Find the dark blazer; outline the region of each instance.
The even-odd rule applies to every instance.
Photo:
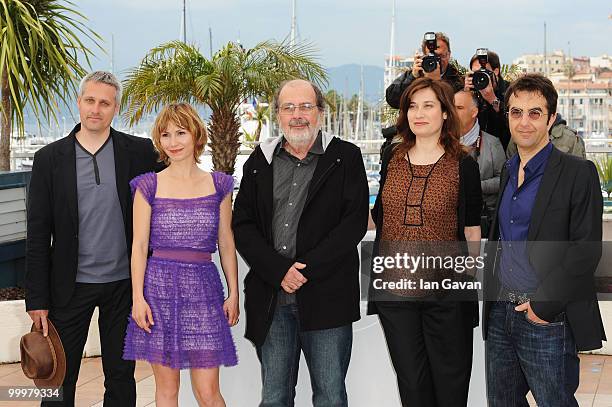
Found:
[[[75,135],[80,129],[79,123],[69,135],[42,148],[35,153],[27,202],[26,277],[26,310],[47,309],[66,305],[72,296],[75,284],[78,264],[78,243],[79,243],[76,170]],[[132,234],[132,204],[129,181],[137,175],[164,167],[157,161],[158,156],[153,147],[151,140],[132,136],[119,132],[111,128],[110,135],[113,141],[117,190],[123,216],[128,256],[131,252]]]
[[[530,304],[535,314],[544,320],[551,321],[561,312],[565,312],[577,346],[577,350],[593,350],[601,347],[601,341],[606,338],[596,296],[594,273],[601,257],[602,223],[603,204],[597,172],[592,162],[569,155],[553,148],[544,172],[532,211],[528,235],[527,250],[530,262],[538,276],[539,286]],[[485,274],[485,294],[488,299],[494,298],[499,289],[499,282],[496,274],[500,235],[498,221],[499,203],[509,178],[506,166],[502,170],[500,191],[490,232]],[[483,334],[487,338],[488,317],[492,303],[487,300],[484,305]]]
[[[465,241],[464,227],[468,226],[480,226],[480,216],[482,205],[482,195],[479,168],[477,162],[470,156],[466,154],[459,162],[459,192],[457,210],[457,226],[458,224],[457,237],[458,241]],[[374,244],[372,257],[377,256],[379,251],[379,244],[382,234],[383,215],[382,194],[386,180],[388,165],[391,159],[395,153],[395,149],[399,144],[391,144],[385,150],[382,155],[379,189],[376,200],[371,212],[372,218],[376,226],[376,233]],[[473,326],[478,326],[478,305],[477,301],[467,301],[469,304],[469,308],[473,315]],[[375,301],[368,301],[367,314],[377,314],[378,312]]]
[[[273,200],[273,172],[259,145],[245,163],[240,188],[234,205],[233,228],[237,249],[250,268],[244,282],[245,289],[246,337],[258,346],[263,345],[273,317],[281,282],[291,265],[296,261],[306,264],[306,268],[301,271],[308,280],[296,293],[301,330],[315,330],[333,328],[348,324],[360,318],[359,269],[359,258],[357,248],[367,229],[368,211],[368,185],[361,154],[358,146],[334,137],[323,154],[319,158],[308,191],[305,205],[299,222],[296,240],[296,259],[285,258],[275,251],[272,238]]]

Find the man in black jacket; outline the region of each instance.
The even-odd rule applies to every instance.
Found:
[[[42,402],[48,406],[74,406],[75,388],[90,323],[95,307],[99,307],[99,327],[105,379],[104,405],[134,406],[136,401],[134,373],[134,362],[122,360],[123,343],[131,305],[130,260],[132,237],[132,209],[129,181],[139,174],[154,170],[157,164],[157,155],[150,140],[122,134],[110,127],[121,101],[121,85],[111,73],[98,71],[88,75],[81,81],[77,102],[81,121],[68,136],[43,147],[35,154],[27,204],[26,299],[26,309],[35,324],[47,335],[47,317],[52,321],[58,332],[66,354],[66,374],[63,385],[63,402]]]
[[[508,127],[508,122],[505,113],[504,96],[509,84],[501,75],[501,69],[500,60],[498,54],[492,51],[488,50],[487,57],[488,60],[484,67],[493,74],[489,74],[489,82],[487,87],[476,92],[479,100],[479,108],[478,121],[482,130],[498,138],[501,142],[505,151],[510,141],[510,131]],[[473,91],[472,77],[472,73],[481,69],[481,66],[478,59],[478,55],[474,54],[470,60],[470,71],[465,78],[465,91]]]
[[[254,343],[262,368],[262,406],[293,406],[300,354],[302,350],[308,363],[312,385],[314,406],[347,406],[347,396],[344,383],[349,364],[352,342],[352,323],[360,318],[358,244],[366,232],[368,217],[368,185],[360,150],[355,145],[320,132],[324,108],[324,99],[320,90],[309,81],[295,80],[282,84],[274,100],[283,136],[265,141],[255,149],[245,164],[241,183],[234,207],[233,226],[237,249],[250,267],[245,283],[246,337]]]
[[[405,72],[393,81],[386,90],[386,100],[389,105],[395,109],[399,109],[400,99],[403,92],[416,78],[424,76],[439,80],[443,80],[449,83],[457,91],[463,87],[462,78],[457,69],[450,63],[451,59],[451,52],[450,41],[447,35],[441,32],[435,33],[436,39],[437,47],[434,53],[440,57],[440,62],[437,66],[437,69],[428,73],[423,71],[422,64],[423,55],[416,53],[414,58],[414,62],[411,70]],[[424,39],[421,46],[423,54],[428,52]]]
[[[579,362],[577,351],[599,349],[605,335],[596,297],[593,276],[601,257],[602,245],[602,213],[603,207],[598,175],[592,162],[560,152],[549,140],[548,131],[556,118],[557,93],[551,81],[539,74],[526,74],[510,85],[505,97],[509,110],[509,122],[513,140],[517,144],[518,154],[508,161],[502,171],[500,191],[489,239],[492,243],[487,257],[488,265],[485,276],[486,303],[484,307],[483,326],[486,342],[488,399],[490,406],[528,406],[525,396],[530,389],[537,404],[543,406],[578,406],[574,396],[579,382]]]

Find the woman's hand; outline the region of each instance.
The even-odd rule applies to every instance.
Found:
[[[223,307],[224,313],[227,319],[230,326],[233,326],[237,324],[239,318],[239,314],[238,295],[231,294],[224,302]]]
[[[143,298],[138,299],[134,299],[132,309],[132,318],[137,324],[140,328],[144,330],[148,333],[152,333],[150,327],[154,325],[153,317],[152,312],[148,304]]]

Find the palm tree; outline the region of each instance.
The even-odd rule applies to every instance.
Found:
[[[269,105],[265,106],[259,103],[255,109],[255,115],[253,116],[253,120],[257,121],[257,127],[254,134],[254,140],[259,142],[262,129],[264,124],[269,123],[269,119],[270,107]]]
[[[57,110],[60,102],[66,105],[76,91],[77,81],[87,72],[78,60],[83,57],[88,67],[92,53],[82,42],[79,35],[93,42],[95,46],[101,49],[98,41],[102,38],[84,25],[85,16],[74,9],[75,5],[69,1],[47,0],[0,0],[0,92],[1,96],[0,111],[0,170],[10,170],[10,146],[12,125],[16,124],[19,134],[24,135],[24,111],[27,106],[32,109],[39,123],[43,120],[47,123],[53,119],[57,123]]]
[[[244,135],[243,143],[253,148],[257,145],[260,140],[261,132],[264,124],[269,123],[270,107],[267,103],[265,104],[260,103],[255,107],[254,112],[247,112],[242,115],[245,116],[249,119],[257,122],[257,126],[253,133],[249,133],[243,126],[242,130]]]
[[[124,116],[130,125],[137,123],[143,115],[157,110],[165,104],[181,101],[208,106],[213,111],[208,129],[214,169],[233,174],[235,161],[239,146],[239,132],[240,122],[236,110],[244,98],[258,97],[269,100],[281,82],[288,79],[299,78],[309,79],[320,86],[326,82],[325,70],[315,60],[312,47],[308,44],[302,44],[292,47],[286,44],[269,41],[262,42],[248,50],[235,43],[229,42],[209,60],[195,46],[176,41],[151,49],[139,66],[129,71],[124,86],[123,104],[126,108]]]
[[[325,93],[325,98],[328,108],[329,108],[328,117],[331,129],[335,129],[338,127],[337,123],[339,119],[338,115],[341,109],[343,97],[336,91],[332,89]]]
[[[608,195],[608,198],[612,198],[612,156],[605,154],[607,155],[601,156],[594,160],[595,165],[599,176],[602,189],[605,190]]]
[[[338,111],[341,104],[341,101],[342,97],[336,90],[333,89],[329,90],[325,93],[325,98],[327,103],[330,107],[331,111],[336,112]]]
[[[520,77],[523,73],[518,65],[514,64],[502,64],[500,71],[500,72],[505,80],[509,82],[512,82]]]

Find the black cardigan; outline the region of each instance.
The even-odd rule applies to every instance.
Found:
[[[459,162],[459,193],[457,211],[458,228],[457,235],[459,241],[465,241],[464,227],[472,226],[480,226],[480,218],[482,206],[482,195],[479,168],[477,162],[470,156],[466,154]],[[377,227],[373,251],[373,257],[377,255],[382,232],[383,214],[382,195],[387,175],[387,171],[388,165],[396,150],[397,144],[392,144],[386,148],[383,154],[380,175],[380,186],[373,209],[371,210],[372,218]],[[368,314],[376,314],[377,311],[375,302],[370,301],[368,304]],[[476,304],[476,310],[474,326],[478,325],[478,309]]]
[[[296,261],[306,264],[306,268],[301,271],[308,280],[296,293],[301,330],[315,330],[333,328],[348,324],[360,318],[359,269],[359,259],[357,247],[366,232],[369,206],[368,187],[363,161],[359,148],[351,143],[334,138],[318,161],[309,188],[304,208],[298,224],[295,259],[285,258],[274,250],[272,237],[273,197],[273,178],[272,165],[267,162],[261,148],[257,147],[244,165],[243,176],[238,194],[234,205],[233,226],[237,250],[248,264],[250,269],[244,281],[245,290],[246,338],[259,346],[263,344],[271,323],[281,282],[291,265]]]

